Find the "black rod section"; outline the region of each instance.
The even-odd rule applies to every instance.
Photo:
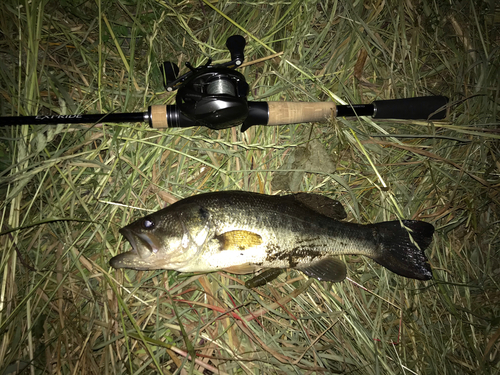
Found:
[[[357,104],[351,105],[341,105],[337,106],[337,117],[364,116],[371,116],[378,119],[444,119],[447,114],[446,106],[448,102],[448,98],[444,96],[429,96],[427,97],[420,97],[386,100],[378,100],[368,105],[361,105]]]
[[[426,97],[419,97],[388,100],[380,100],[372,102],[374,109],[373,118],[388,119],[390,118],[395,119],[444,119],[447,115],[447,111],[446,106],[448,102],[448,98],[444,96],[428,96]]]
[[[94,123],[104,122],[109,123],[140,122],[147,122],[149,117],[147,112],[138,112],[136,113],[121,113],[99,114],[84,114],[62,115],[49,115],[0,117],[0,127],[12,125],[24,125],[28,124],[35,125],[43,125],[47,124],[51,125],[58,124],[71,124]]]
[[[369,104],[365,105],[361,104],[356,104],[352,105],[338,105],[337,110],[336,117],[344,117],[365,116],[373,116],[374,112],[374,108],[373,104]]]

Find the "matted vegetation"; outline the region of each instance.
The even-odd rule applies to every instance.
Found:
[[[175,95],[163,90],[158,66],[163,60],[200,65],[210,57],[219,62],[230,58],[224,44],[228,36],[239,33],[247,39],[247,66],[241,69],[251,87],[250,100],[323,101],[369,103],[374,100],[445,94],[453,100],[447,121],[372,121],[367,118],[339,118],[331,122],[273,127],[254,127],[243,133],[235,128],[216,132],[205,128],[151,130],[144,124],[3,127],[0,131],[0,245],[0,374],[22,373],[107,374],[214,374],[328,374],[491,374],[500,372],[499,206],[500,10],[494,1],[260,1],[44,1],[0,2],[0,115],[12,115],[137,112],[153,104],[173,104]],[[438,228],[428,253],[435,279],[422,283],[400,277],[361,257],[346,257],[349,280],[333,285],[308,279],[292,270],[263,287],[248,291],[243,284],[249,277],[220,272],[196,275],[173,272],[112,270],[107,263],[111,257],[130,248],[117,230],[136,218],[184,197],[203,192],[233,189],[278,194],[274,179],[279,170],[301,172],[298,190],[320,193],[342,201],[350,221],[368,223],[398,218],[416,218],[431,222]],[[314,142],[330,156],[334,171],[319,167],[300,171],[290,158]]]

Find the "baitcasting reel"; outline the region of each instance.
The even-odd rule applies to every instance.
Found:
[[[238,35],[234,35],[227,39],[226,45],[231,54],[231,61],[222,64],[212,65],[212,58],[205,65],[195,68],[189,63],[185,64],[191,71],[178,78],[179,69],[177,65],[171,62],[164,62],[161,68],[164,79],[164,85],[167,91],[179,90],[176,97],[176,107],[171,108],[167,111],[166,120],[170,126],[182,126],[183,116],[197,124],[206,126],[212,129],[222,129],[232,127],[243,123],[247,118],[249,113],[247,98],[249,87],[243,75],[233,69],[240,66],[244,60],[245,39]]]

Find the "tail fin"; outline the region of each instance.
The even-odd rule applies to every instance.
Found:
[[[402,220],[404,228],[399,221],[382,222],[373,225],[379,245],[376,254],[373,258],[376,262],[395,273],[405,277],[423,280],[427,280],[432,278],[432,274],[431,269],[424,252],[431,242],[434,231],[433,225],[422,221]]]

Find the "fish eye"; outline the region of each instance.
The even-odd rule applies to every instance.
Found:
[[[150,217],[145,217],[142,223],[143,228],[146,229],[153,229],[155,227],[155,223],[154,220]]]

